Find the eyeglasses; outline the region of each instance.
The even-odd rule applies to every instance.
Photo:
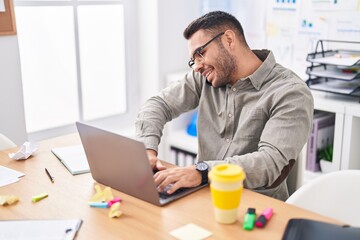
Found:
[[[195,62],[195,60],[200,58],[204,58],[204,56],[202,55],[204,48],[205,48],[213,41],[224,34],[226,32],[224,32],[217,34],[217,35],[207,42],[207,43],[200,47],[195,50],[192,57],[188,63],[189,67],[192,68],[194,66]]]

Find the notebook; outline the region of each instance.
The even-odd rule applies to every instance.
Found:
[[[84,150],[82,146],[83,145],[78,145],[74,146],[64,147],[55,148],[51,149],[52,153],[60,160],[69,171],[70,173],[74,175],[83,173],[87,173],[90,171],[89,167]]]
[[[93,179],[98,182],[132,196],[138,198],[155,205],[161,206],[194,192],[208,184],[201,185],[193,188],[183,188],[171,195],[163,194],[159,194],[153,178],[153,171],[149,163],[144,144],[138,141],[82,123],[76,122],[77,127],[85,152]]]

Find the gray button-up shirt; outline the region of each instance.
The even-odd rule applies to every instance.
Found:
[[[229,85],[219,88],[212,87],[203,76],[193,71],[189,73],[182,79],[161,91],[159,95],[151,98],[146,102],[139,113],[135,124],[137,136],[144,142],[146,148],[157,150],[165,123],[188,111],[198,107],[198,160],[205,161],[211,166],[221,163],[233,163],[241,166],[246,173],[245,187],[276,198],[284,200],[288,197],[288,191],[284,180],[309,136],[311,128],[313,112],[313,99],[311,93],[303,80],[290,70],[276,63],[272,52],[265,50],[254,50],[255,54],[263,61],[262,65],[251,75],[243,79],[239,79],[233,86]]]

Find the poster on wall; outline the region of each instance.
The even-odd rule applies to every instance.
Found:
[[[272,1],[269,5],[267,11],[266,31],[267,37],[267,47],[273,51],[277,62],[288,68],[292,68],[293,61],[294,47],[294,43],[296,35],[296,26],[298,21],[300,10],[300,1],[293,0],[291,1]]]
[[[330,32],[333,37],[334,35],[334,39],[348,41],[360,42],[360,12],[355,12],[354,10],[354,12],[343,15],[339,17],[334,20],[333,27]],[[360,44],[355,44],[351,46],[355,50],[360,50],[359,45],[360,47]]]
[[[311,4],[313,9],[316,11],[351,11],[357,8],[358,6],[358,0],[336,0],[332,1],[326,0],[311,0]]]
[[[360,0],[339,0],[335,1],[323,0],[273,0],[268,3],[266,18],[266,39],[267,47],[273,51],[278,62],[286,67],[290,68],[298,74],[303,80],[307,79],[306,69],[309,64],[306,60],[307,54],[315,51],[316,44],[319,39],[328,40],[347,41],[360,42]],[[360,43],[351,45],[347,44],[346,46],[335,46],[338,48],[348,48],[354,50],[359,50]],[[325,49],[334,47],[327,45],[331,43],[326,43]]]
[[[304,1],[301,6],[300,12],[298,20],[296,27],[297,31],[294,43],[293,69],[302,79],[307,79],[308,77],[306,73],[306,70],[310,63],[306,61],[307,54],[315,51],[315,47],[319,39],[329,39],[329,30],[331,23],[331,18],[325,14],[317,12],[313,7],[312,2],[308,1]]]

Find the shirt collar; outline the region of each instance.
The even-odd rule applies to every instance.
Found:
[[[260,66],[254,73],[246,78],[250,79],[252,85],[259,91],[261,87],[264,82],[267,78],[267,77],[270,73],[274,67],[276,63],[275,58],[272,52],[268,50],[253,50],[254,54],[263,62]]]

